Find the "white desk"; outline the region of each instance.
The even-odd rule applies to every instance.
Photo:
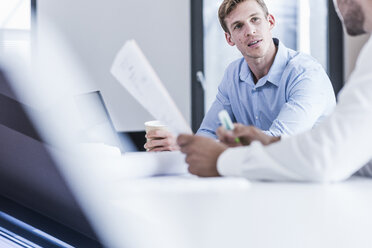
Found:
[[[245,181],[228,179],[207,179],[159,177],[117,183],[112,185],[111,201],[107,206],[111,216],[101,220],[100,232],[110,247],[175,247],[179,248],[218,247],[254,247],[317,248],[372,247],[372,179],[354,178],[342,183],[328,185],[296,183],[274,183],[252,182],[248,187]]]

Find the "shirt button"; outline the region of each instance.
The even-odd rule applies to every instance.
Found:
[[[255,120],[258,120],[258,116],[254,117],[257,119]]]

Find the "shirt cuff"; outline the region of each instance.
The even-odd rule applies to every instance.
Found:
[[[214,134],[210,132],[202,130],[198,130],[196,134],[194,135],[199,136],[210,138],[213,139],[217,139],[217,136]]]
[[[267,148],[277,149],[275,144],[265,147],[260,142],[256,141],[249,146],[228,149],[219,156],[217,163],[217,169],[220,175],[223,176],[244,177],[250,180],[261,180],[278,181],[301,180],[301,175],[295,172],[290,170],[285,166],[281,165],[278,160],[274,160],[270,155]],[[290,158],[284,154],[284,161]]]
[[[285,140],[291,137],[291,136],[287,134],[283,134],[280,136],[280,140]]]
[[[271,131],[267,130],[262,130],[263,133],[269,136],[274,136],[274,135]]]
[[[220,175],[225,176],[244,176],[244,168],[249,167],[250,159],[252,153],[255,154],[260,152],[262,145],[258,142],[253,142],[250,146],[246,146],[234,148],[230,148],[224,151],[219,157],[217,163],[217,169]]]

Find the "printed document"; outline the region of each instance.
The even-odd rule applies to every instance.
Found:
[[[143,107],[158,120],[169,126],[170,130],[175,134],[186,133],[192,133],[191,129],[166,89],[155,72],[137,44],[133,39],[126,42],[117,55],[111,68],[111,72],[114,76]]]

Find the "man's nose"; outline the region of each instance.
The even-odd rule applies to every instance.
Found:
[[[256,33],[256,29],[253,24],[252,26],[250,23],[248,23],[244,26],[246,27],[245,31],[245,35],[248,36],[253,35]]]

